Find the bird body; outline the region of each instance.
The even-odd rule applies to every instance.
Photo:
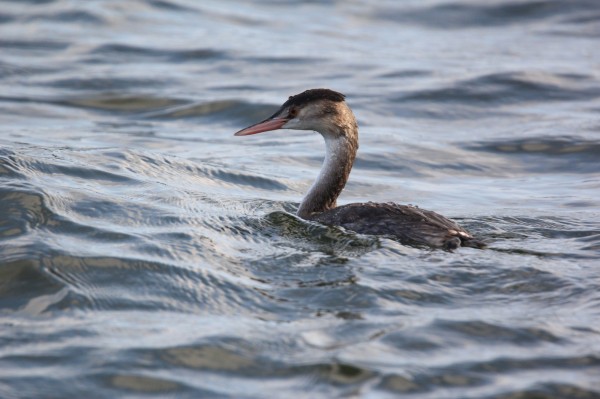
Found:
[[[468,246],[482,248],[484,244],[454,222],[436,213],[413,206],[390,203],[354,203],[338,207],[336,202],[347,181],[355,159],[358,148],[358,125],[352,112],[346,103],[344,94],[327,89],[312,89],[291,97],[285,102],[275,114],[263,121],[238,131],[235,135],[240,137],[278,129],[313,130],[318,132],[325,138],[326,154],[319,176],[308,191],[300,205],[297,213],[299,217],[328,225],[340,226],[362,234],[389,235],[406,244],[424,244],[435,247],[451,250],[461,246]]]
[[[483,243],[475,238],[453,221],[437,213],[410,205],[402,205],[390,202],[386,203],[369,203],[354,203],[334,208],[329,211],[311,215],[308,219],[328,225],[336,225],[363,234],[392,236],[402,243],[415,245],[424,244],[435,247],[451,250],[461,246],[476,247],[482,247]]]

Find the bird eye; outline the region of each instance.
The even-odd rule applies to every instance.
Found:
[[[291,118],[293,118],[297,116],[298,112],[297,108],[293,107],[291,108],[290,108],[288,112],[288,116]]]

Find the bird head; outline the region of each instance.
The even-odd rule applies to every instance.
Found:
[[[345,95],[328,89],[311,89],[290,97],[271,117],[238,131],[234,136],[246,136],[273,130],[282,129],[307,130],[315,130],[326,136],[330,132],[335,132],[340,129],[334,129],[339,126],[341,117],[344,112],[351,112],[345,104]]]

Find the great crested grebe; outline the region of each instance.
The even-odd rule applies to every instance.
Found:
[[[486,245],[453,221],[439,214],[410,205],[401,205],[393,203],[354,203],[337,207],[336,202],[348,179],[358,148],[358,128],[356,120],[351,110],[346,103],[344,94],[327,89],[312,89],[290,97],[275,114],[263,121],[238,131],[235,136],[245,136],[278,129],[313,130],[318,132],[324,137],[326,145],[326,155],[320,174],[304,198],[296,215],[306,220],[314,221],[327,225],[340,226],[358,233],[376,235],[389,235],[406,244],[424,244],[434,247],[450,250],[463,246],[481,248]]]

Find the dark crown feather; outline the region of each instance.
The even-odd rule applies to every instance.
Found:
[[[284,103],[282,107],[297,106],[302,106],[313,101],[318,100],[328,100],[336,102],[341,102],[345,100],[345,95],[341,93],[328,89],[321,88],[319,89],[310,89],[303,92],[294,96],[290,96],[288,100]]]

